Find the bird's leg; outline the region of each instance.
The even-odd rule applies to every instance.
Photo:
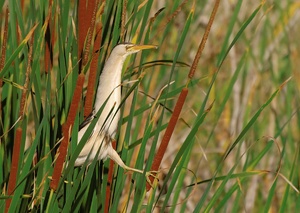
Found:
[[[136,172],[141,174],[145,173],[141,170],[130,167],[126,165],[125,164],[116,151],[111,147],[109,147],[108,150],[108,155],[110,159],[111,159],[121,167],[126,170],[129,171]],[[157,179],[157,175],[158,171],[154,171],[152,172],[150,171],[151,172],[146,172],[146,179],[147,181],[151,186],[153,189],[152,183],[149,178],[150,175],[156,179]],[[156,174],[154,175],[153,173],[154,173]]]

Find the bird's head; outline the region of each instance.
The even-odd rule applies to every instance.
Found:
[[[147,49],[157,49],[157,46],[153,45],[138,45],[130,43],[121,43],[114,47],[112,54],[113,54],[126,57],[127,56],[131,54],[136,53],[142,50]]]

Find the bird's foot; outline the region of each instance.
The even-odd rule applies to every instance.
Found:
[[[153,182],[154,183],[156,183],[156,180],[160,181],[159,180],[158,175],[159,171],[150,171],[146,172],[146,175],[145,175],[147,183],[152,187],[150,188],[154,188]],[[154,178],[151,180],[150,177]]]

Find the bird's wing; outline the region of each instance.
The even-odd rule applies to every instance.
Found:
[[[86,117],[84,121],[79,125],[79,131],[83,128],[90,123],[91,123],[91,121],[95,118],[95,114],[94,109],[90,114],[90,115]]]

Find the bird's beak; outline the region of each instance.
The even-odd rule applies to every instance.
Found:
[[[129,48],[128,49],[128,50],[133,51],[138,51],[148,49],[157,49],[158,47],[154,45],[135,45]]]

